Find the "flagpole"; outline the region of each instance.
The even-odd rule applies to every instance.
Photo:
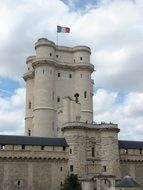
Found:
[[[56,37],[56,43],[58,47],[58,31]]]

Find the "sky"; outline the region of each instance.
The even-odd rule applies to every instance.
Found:
[[[105,122],[110,122],[117,123],[120,129],[119,138],[129,140],[143,140],[143,51],[143,0],[51,0],[0,0],[0,89],[0,134],[15,134],[19,135],[24,134],[25,97],[25,84],[21,76],[26,72],[26,65],[25,61],[27,57],[34,54],[34,44],[38,38],[45,37],[52,41],[56,42],[56,26],[58,25],[70,27],[71,31],[70,34],[59,34],[59,44],[67,46],[86,45],[92,49],[91,62],[95,67],[95,71],[92,76],[95,82],[94,89],[94,119],[96,123]]]

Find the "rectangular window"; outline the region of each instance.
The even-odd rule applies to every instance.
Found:
[[[70,170],[72,173],[74,169],[73,165],[70,165]]]
[[[80,57],[80,61],[81,60],[84,58]]]
[[[41,146],[41,150],[44,150],[45,147],[43,146]]]
[[[63,171],[63,167],[60,167],[60,171]]]
[[[72,78],[72,74],[69,74],[69,78]]]
[[[57,100],[57,102],[60,102],[60,97],[58,95]]]
[[[58,73],[58,77],[62,76],[61,75],[61,73]]]
[[[23,145],[21,146],[22,150],[25,150],[25,145]]]
[[[103,171],[106,172],[107,171],[107,167],[105,166],[103,166]]]
[[[67,150],[66,149],[65,145],[64,147],[63,145],[63,151]]]

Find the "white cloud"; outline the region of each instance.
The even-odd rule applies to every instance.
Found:
[[[143,140],[142,135],[143,137],[143,105],[143,93],[130,93],[126,95],[122,104],[119,104],[116,102],[118,97],[116,92],[108,92],[104,90],[99,89],[95,95],[94,96],[94,107],[96,111],[94,113],[94,120],[97,122],[103,121],[108,122],[113,122],[118,124],[121,131],[119,135],[120,138],[125,139]]]
[[[72,46],[82,44],[89,45],[92,49],[91,61],[95,66],[96,71],[93,76],[96,87],[100,88],[95,95],[95,120],[106,121],[112,121],[118,123],[124,133],[121,133],[123,138],[129,136],[134,132],[139,137],[141,135],[143,119],[142,115],[143,111],[141,105],[142,99],[143,87],[142,83],[143,79],[143,63],[142,65],[143,55],[142,51],[143,47],[143,19],[143,0],[133,0],[101,0],[97,7],[88,4],[85,11],[76,10],[75,7],[71,12],[71,9],[61,1],[57,0],[20,0],[6,0],[4,1],[0,1],[0,39],[1,43],[0,50],[0,76],[20,79],[26,68],[25,61],[26,57],[34,53],[34,42],[40,37],[46,37],[56,42],[56,25],[70,26],[71,30],[71,34],[59,34],[59,44]],[[9,99],[0,99],[1,105],[0,113],[1,120],[5,125],[0,124],[1,126],[0,130],[4,132],[4,126],[7,131],[11,131],[18,130],[18,123],[21,129],[20,117],[22,122],[22,105],[20,105],[19,93],[17,92]],[[116,104],[117,97],[119,91],[124,91],[128,93],[123,102]],[[6,120],[7,112],[12,124]],[[15,114],[17,118],[13,119]]]
[[[8,98],[4,98],[0,97],[0,133],[3,134],[23,134],[24,132],[24,115],[25,97],[25,89],[17,89],[14,94],[10,97]]]

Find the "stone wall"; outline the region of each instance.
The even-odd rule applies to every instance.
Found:
[[[4,150],[0,150],[0,190],[19,190],[17,189],[25,190],[59,190],[63,184],[66,177],[68,173],[67,168],[67,160],[68,162],[66,150],[61,149],[64,147],[49,147],[47,146],[45,150],[40,150],[39,146],[27,146],[27,149],[23,150],[21,150],[21,146],[19,145],[6,145]]]
[[[143,177],[142,179],[143,173],[143,153],[141,149],[120,149],[120,161],[121,173],[122,177],[126,175],[129,175],[134,179],[141,185],[143,186]]]

